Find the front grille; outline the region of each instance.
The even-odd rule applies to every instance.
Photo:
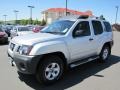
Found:
[[[11,43],[10,45],[10,49],[13,51],[15,47],[15,44]]]
[[[17,48],[17,52],[19,52],[19,51],[21,47],[22,46],[18,46]]]

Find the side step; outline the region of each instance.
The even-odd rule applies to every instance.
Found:
[[[82,64],[84,64],[91,61],[95,60],[99,58],[99,56],[93,56],[91,57],[77,61],[70,64],[70,67],[73,68]]]

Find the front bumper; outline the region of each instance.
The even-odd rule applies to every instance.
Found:
[[[37,69],[38,64],[40,60],[41,56],[26,56],[15,54],[17,55],[11,56],[8,52],[8,57],[11,57],[13,59],[11,61],[13,66],[13,62],[14,62],[19,72],[26,74],[35,74]]]
[[[110,43],[111,47],[112,48],[114,44],[114,43],[113,39]]]

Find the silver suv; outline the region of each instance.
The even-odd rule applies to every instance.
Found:
[[[49,84],[54,82],[60,79],[64,72],[67,67],[71,67],[72,68],[85,63],[92,61],[92,60],[107,61],[111,53],[111,49],[113,45],[113,35],[112,31],[111,26],[106,20],[98,18],[93,18],[86,16],[69,16],[60,19],[56,21],[42,30],[41,33],[39,33],[16,37],[11,40],[8,49],[8,55],[11,61],[12,65],[16,65],[17,68],[19,72],[26,74],[35,74],[38,81],[45,84]]]

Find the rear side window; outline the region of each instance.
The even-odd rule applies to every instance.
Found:
[[[112,30],[111,25],[107,22],[103,22],[105,26],[105,30],[108,32],[112,32]]]
[[[103,29],[102,25],[100,21],[92,21],[93,28],[94,30],[94,34],[97,35],[98,35],[103,33]]]

